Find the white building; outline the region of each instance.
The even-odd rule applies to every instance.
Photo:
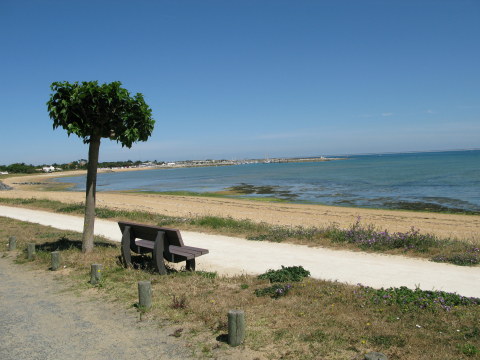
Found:
[[[46,166],[48,167],[43,167],[42,170],[43,172],[47,172],[46,173],[55,171],[55,168],[52,166]]]

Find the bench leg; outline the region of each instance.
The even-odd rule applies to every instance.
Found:
[[[122,264],[123,262],[124,267],[131,267],[132,265],[130,249],[130,228],[128,225],[124,230],[122,237],[121,248]]]
[[[194,259],[186,260],[186,270],[189,271],[195,271],[195,257]]]
[[[164,232],[159,232],[157,235],[154,246],[153,253],[153,261],[156,268],[161,275],[166,275],[167,271],[164,262]]]

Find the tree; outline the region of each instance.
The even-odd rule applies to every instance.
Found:
[[[28,165],[24,163],[15,163],[8,166],[6,166],[6,171],[10,172],[11,173],[35,173],[35,167],[32,165]]]
[[[94,244],[95,201],[96,197],[96,182],[100,143],[102,138],[109,138],[116,141],[129,148],[137,141],[146,141],[153,131],[155,121],[152,117],[152,111],[145,102],[142,94],[138,93],[132,97],[126,89],[122,88],[120,82],[114,82],[99,85],[97,81],[88,82],[54,82],[51,86],[52,93],[47,103],[49,115],[53,122],[53,129],[61,127],[68,131],[68,136],[74,134],[83,139],[84,143],[89,144],[86,187],[86,193],[84,227],[82,241],[82,252],[89,252],[93,250]]]

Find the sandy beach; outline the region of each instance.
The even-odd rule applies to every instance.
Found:
[[[178,196],[154,194],[99,192],[97,196],[97,205],[116,209],[145,211],[173,216],[187,217],[208,215],[246,219],[278,225],[323,227],[335,223],[342,227],[349,227],[359,216],[363,224],[373,224],[379,228],[391,231],[408,231],[412,226],[424,233],[431,233],[444,238],[454,238],[468,240],[474,242],[480,242],[480,215],[464,215],[403,211],[371,209],[299,204],[264,202],[252,200],[222,198]],[[82,175],[84,171],[5,178],[1,181],[15,189],[8,191],[0,191],[0,197],[7,198],[32,198],[56,200],[68,203],[76,203],[83,202],[85,196],[83,192],[62,191],[42,191],[43,185],[19,185],[18,183],[38,182],[43,183],[54,177],[69,175]]]

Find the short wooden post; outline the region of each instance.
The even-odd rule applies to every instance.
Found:
[[[103,265],[101,264],[91,264],[91,275],[90,284],[94,285],[98,284],[101,280],[102,279],[102,275]]]
[[[16,238],[15,236],[11,236],[10,238],[9,236],[9,242],[8,249],[9,251],[13,251],[16,250]]]
[[[138,282],[139,304],[139,308],[144,309],[148,309],[151,307],[152,303],[152,297],[151,282],[149,281],[140,281]]]
[[[27,257],[29,261],[32,261],[35,257],[36,253],[35,248],[35,243],[28,243],[27,248]]]
[[[230,310],[228,313],[228,344],[231,346],[237,346],[244,342],[245,335],[245,322],[244,311],[240,310]]]
[[[60,266],[60,252],[58,251],[53,251],[55,252],[51,252],[51,270],[54,271],[58,270],[58,269]]]

